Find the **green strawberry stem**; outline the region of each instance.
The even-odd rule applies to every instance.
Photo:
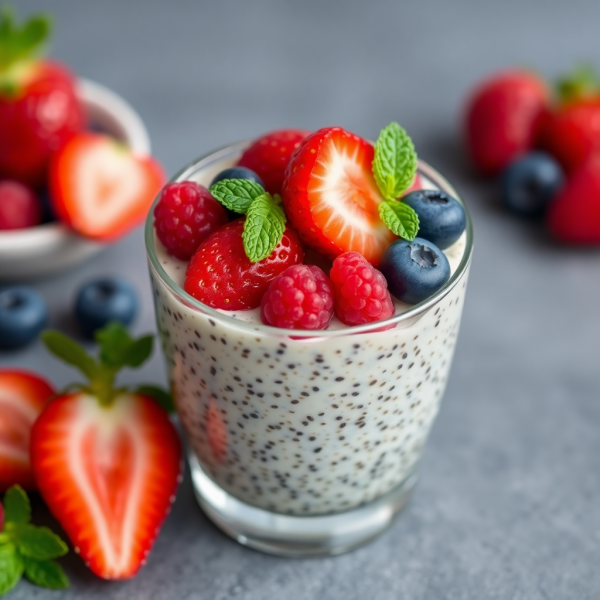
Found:
[[[163,390],[154,386],[143,386],[132,390],[114,385],[116,377],[123,367],[138,368],[152,355],[154,335],[146,335],[136,339],[131,338],[126,329],[120,324],[115,322],[107,325],[96,333],[96,339],[100,348],[98,360],[89,355],[83,347],[72,339],[57,331],[44,331],[41,337],[48,350],[58,358],[76,368],[89,379],[87,383],[73,384],[68,388],[86,392],[94,396],[102,406],[108,407],[112,406],[118,395],[128,391],[140,393],[151,397],[168,412],[172,412],[173,406],[170,396]]]
[[[573,101],[596,97],[600,94],[600,79],[596,71],[592,65],[588,64],[581,64],[576,67],[570,72],[557,80],[556,87],[556,92],[559,102],[563,104]]]

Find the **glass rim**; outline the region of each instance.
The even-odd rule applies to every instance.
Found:
[[[418,164],[418,172],[423,174],[443,191],[457,199],[465,211],[466,219],[466,245],[461,261],[456,270],[449,279],[435,294],[416,304],[406,311],[384,320],[361,325],[330,330],[309,330],[283,329],[263,324],[246,321],[227,315],[197,300],[171,279],[161,264],[156,254],[154,240],[154,209],[160,197],[160,193],[155,199],[146,217],[144,235],[147,255],[152,268],[171,293],[188,307],[235,328],[244,330],[250,333],[261,333],[278,337],[307,338],[339,337],[353,334],[373,332],[405,322],[409,322],[434,306],[446,296],[457,284],[470,265],[473,248],[473,227],[469,212],[463,200],[454,187],[440,174],[428,164],[419,159]],[[221,147],[196,159],[177,172],[167,183],[185,181],[198,171],[211,163],[235,153],[241,153],[252,141],[246,140]]]

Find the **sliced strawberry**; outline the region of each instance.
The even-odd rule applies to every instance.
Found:
[[[159,164],[152,157],[135,155],[121,143],[105,135],[88,133],[82,133],[72,138],[53,158],[50,169],[50,186],[56,215],[80,234],[101,240],[110,240],[121,236],[144,219],[164,180],[164,174]]]
[[[0,491],[4,491],[13,485],[20,484],[24,489],[35,490],[35,482],[31,468],[29,452],[31,427],[49,398],[54,395],[54,391],[47,381],[28,371],[2,369],[0,373]]]
[[[287,216],[305,243],[332,258],[346,251],[357,251],[373,264],[377,266],[383,252],[396,237],[384,224],[379,217],[378,208],[383,199],[372,174],[374,151],[373,145],[367,141],[338,127],[322,129],[307,137],[293,155],[287,170],[282,193]]]
[[[228,438],[227,429],[223,419],[214,400],[211,400],[210,404],[206,412],[206,425],[208,441],[212,451],[213,455],[218,462],[222,462],[226,456],[228,444]]]
[[[119,395],[110,406],[103,406],[91,395],[83,393],[64,395],[50,403],[36,422],[32,434],[31,457],[39,490],[51,511],[61,524],[79,554],[93,572],[106,579],[124,579],[134,576],[150,551],[159,529],[174,499],[180,470],[181,454],[178,436],[165,411],[151,399],[137,394]]]
[[[245,310],[255,308],[259,306],[271,280],[290,266],[302,262],[304,255],[302,245],[295,231],[286,226],[282,239],[270,256],[253,264],[245,254],[242,238],[245,219],[241,218],[229,223],[212,234],[202,243],[188,264],[184,286],[185,291],[198,300],[214,308],[229,310]]]
[[[293,153],[305,137],[311,133],[309,131],[293,129],[285,129],[268,133],[255,140],[244,152],[239,160],[238,165],[248,168],[258,174],[265,184],[265,189],[271,193],[280,193],[286,168]]]

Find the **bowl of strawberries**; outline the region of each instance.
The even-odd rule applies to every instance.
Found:
[[[147,131],[140,117],[126,101],[104,86],[75,76],[62,64],[42,58],[39,52],[49,36],[50,26],[47,17],[37,15],[19,26],[6,10],[0,17],[0,280],[18,280],[50,275],[88,259],[143,220],[164,179],[162,169],[150,155],[150,143]]]

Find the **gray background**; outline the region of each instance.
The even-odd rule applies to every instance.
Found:
[[[459,188],[471,209],[476,229],[476,251],[460,339],[445,399],[422,464],[421,479],[410,506],[390,530],[366,548],[332,559],[291,560],[269,557],[238,546],[210,525],[197,507],[187,478],[147,565],[132,582],[106,583],[94,578],[74,555],[63,560],[73,583],[69,593],[51,593],[23,583],[9,596],[15,599],[35,598],[312,600],[318,598],[357,600],[591,599],[600,596],[600,357],[599,353],[600,259],[598,252],[557,248],[539,230],[514,220],[497,208],[493,183],[477,179],[464,160],[459,137],[461,108],[468,89],[490,70],[508,65],[528,65],[552,77],[584,58],[600,63],[600,2],[429,2],[340,1],[256,2],[59,1],[18,1],[22,14],[51,4],[58,25],[51,54],[69,63],[77,73],[113,88],[135,106],[149,128],[156,155],[170,173],[212,148],[280,127],[316,128],[336,124],[371,138],[392,119],[401,122],[413,137],[421,157],[433,164]],[[69,313],[76,287],[91,276],[119,272],[135,282],[144,301],[136,331],[155,329],[142,238],[139,230],[81,268],[56,279],[35,284],[51,303],[52,325],[74,332]],[[74,374],[48,357],[38,344],[18,354],[0,355],[1,365],[23,365],[40,370],[61,386]],[[156,357],[134,380],[165,382],[161,357]],[[37,518],[48,519],[38,501]]]

